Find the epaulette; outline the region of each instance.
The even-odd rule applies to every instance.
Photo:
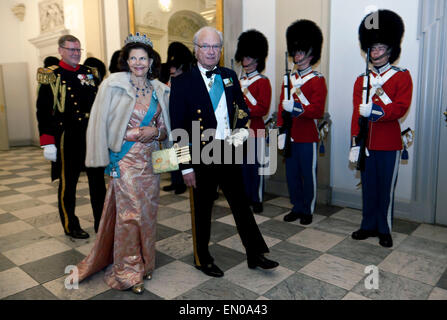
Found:
[[[313,73],[314,75],[319,77],[320,78],[324,78],[324,75],[321,73],[317,71],[313,71]]]
[[[47,68],[51,70],[54,71],[60,67],[57,65],[51,65],[53,66],[50,66]]]
[[[399,72],[404,72],[408,70],[406,69],[395,66],[391,66],[391,70],[392,69]]]
[[[99,76],[99,72],[97,68],[95,67],[88,66],[87,68],[91,69],[91,73],[94,74],[92,75],[98,79],[100,78]]]
[[[37,73],[37,80],[39,84],[47,84],[54,83],[56,80],[56,76],[51,68],[38,68]]]

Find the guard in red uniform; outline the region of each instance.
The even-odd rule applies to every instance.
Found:
[[[391,65],[398,59],[401,51],[400,45],[404,30],[404,25],[400,16],[390,10],[380,10],[367,15],[359,26],[359,37],[362,49],[365,53],[370,48],[370,61],[373,67],[369,74],[370,86],[370,98],[366,99],[367,78],[366,74],[360,75],[355,82],[353,97],[353,110],[351,130],[352,142],[349,160],[354,163],[358,161],[360,149],[357,138],[360,131],[359,122],[360,115],[368,119],[368,130],[365,153],[365,169],[361,173],[363,208],[363,217],[360,229],[352,233],[352,238],[358,240],[379,236],[380,245],[391,248],[393,244],[391,235],[394,204],[394,193],[396,185],[402,144],[401,131],[399,121],[407,112],[411,104],[413,85],[409,71]],[[378,28],[368,26],[371,20],[375,18],[378,23]]]
[[[36,104],[38,125],[40,136],[40,144],[44,150],[45,159],[50,160],[52,165],[52,180],[59,179],[58,200],[59,213],[65,234],[73,238],[87,239],[90,235],[82,229],[78,219],[75,214],[76,188],[81,171],[86,171],[89,185],[90,197],[94,218],[94,230],[98,230],[104,202],[106,190],[104,178],[104,168],[85,168],[86,132],[89,119],[90,110],[95,98],[99,82],[98,76],[94,69],[79,64],[81,55],[80,42],[75,36],[65,35],[59,39],[59,52],[62,58],[58,65],[47,68],[39,68],[37,75],[38,85],[38,95]]]
[[[317,126],[317,122],[324,114],[327,91],[325,80],[322,74],[311,69],[320,59],[323,39],[321,30],[313,21],[305,20],[298,20],[289,26],[286,33],[288,52],[293,59],[295,66],[295,70],[290,76],[289,82],[290,98],[284,96],[284,92],[281,93],[280,102],[278,109],[278,127],[283,126],[284,122],[282,114],[283,110],[290,113],[292,118],[292,126],[290,131],[291,147],[291,156],[286,158],[286,174],[290,199],[293,206],[292,211],[284,217],[284,221],[291,222],[300,218],[300,224],[307,225],[312,223],[312,215],[315,208],[317,193],[317,147],[319,140],[319,134]]]
[[[258,213],[263,211],[264,176],[259,173],[259,169],[264,162],[265,148],[265,127],[263,117],[267,115],[270,107],[272,91],[269,79],[260,73],[265,69],[265,63],[268,53],[268,42],[265,36],[260,32],[256,30],[248,30],[239,36],[237,48],[234,59],[242,65],[244,72],[240,80],[241,87],[245,101],[250,111],[250,128],[251,130],[247,145],[248,149],[246,162],[242,167],[245,189],[248,198],[253,208],[253,212]]]

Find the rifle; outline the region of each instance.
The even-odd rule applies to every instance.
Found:
[[[284,131],[286,135],[284,151],[284,157],[287,158],[291,156],[291,139],[292,117],[290,113],[284,110],[282,111],[283,125]],[[284,99],[290,99],[290,71],[288,68],[288,54],[286,51],[285,56],[285,64],[284,87]]]
[[[365,163],[366,153],[365,155],[366,142],[368,134],[368,127],[369,123],[368,118],[361,116],[360,115],[359,120],[360,131],[356,139],[356,145],[360,145],[360,150],[356,168],[357,170],[364,171],[365,167]],[[370,72],[369,68],[370,52],[370,48],[368,48],[366,58],[366,72],[367,82],[366,87],[363,87],[364,92],[366,89],[366,97],[364,103],[368,103],[369,99],[370,89]]]

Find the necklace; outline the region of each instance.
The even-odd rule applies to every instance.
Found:
[[[150,86],[146,81],[143,88],[141,88],[135,85],[135,83],[130,78],[130,82],[133,87],[136,91],[136,98],[140,97],[141,96],[145,97],[150,91]]]

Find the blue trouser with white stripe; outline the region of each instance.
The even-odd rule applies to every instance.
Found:
[[[292,211],[294,212],[306,214],[313,214],[315,207],[316,199],[317,177],[317,143],[298,143],[292,142],[291,147],[292,148],[290,157],[286,159],[286,174],[290,199],[293,206]]]
[[[265,138],[259,138],[249,137],[247,141],[247,146],[248,150],[246,154],[246,158],[242,166],[242,170],[245,190],[246,195],[251,203],[260,203],[263,201],[264,185],[264,176],[259,174],[259,169],[264,161],[265,151]]]
[[[366,157],[365,164],[365,170],[361,173],[362,189],[363,213],[363,217],[361,225],[361,229],[368,230],[375,230],[383,234],[390,234],[392,229],[392,225],[394,206],[394,193],[397,181],[400,157],[400,151],[381,151],[369,150],[370,157]]]

